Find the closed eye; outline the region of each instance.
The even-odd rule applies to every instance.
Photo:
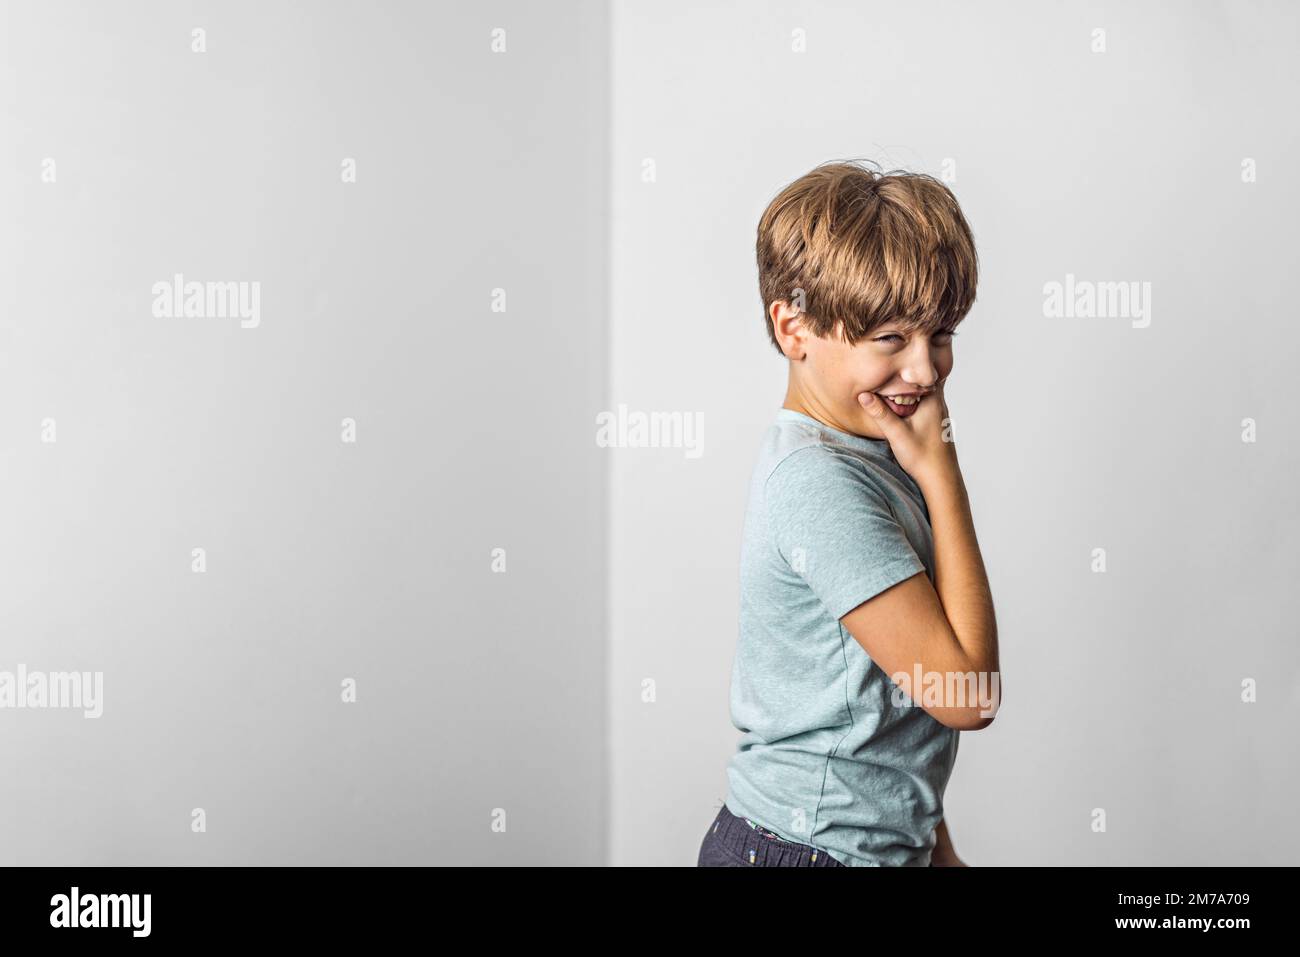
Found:
[[[875,337],[873,341],[881,342],[898,341],[903,341],[903,337],[897,334],[889,334],[879,337]],[[946,341],[950,341],[950,339],[958,334],[954,331],[950,330],[941,330],[934,335],[949,337]]]

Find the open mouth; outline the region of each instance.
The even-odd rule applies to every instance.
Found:
[[[916,411],[925,396],[916,396],[910,397],[900,396],[896,397],[882,396],[893,412],[901,417],[908,417]]]

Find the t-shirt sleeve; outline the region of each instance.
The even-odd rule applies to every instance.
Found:
[[[794,572],[802,577],[836,621],[875,595],[925,569],[883,494],[873,485],[861,468],[837,453],[819,446],[795,451],[782,460],[766,481],[765,500],[768,526],[775,547]]]

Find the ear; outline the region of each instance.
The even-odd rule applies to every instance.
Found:
[[[769,320],[773,327],[775,336],[787,358],[802,359],[806,353],[804,342],[809,332],[802,319],[803,314],[787,301],[777,300],[769,306]]]

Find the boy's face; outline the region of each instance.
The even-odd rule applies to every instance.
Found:
[[[882,440],[884,435],[857,397],[866,390],[881,396],[932,393],[950,373],[953,365],[952,334],[944,331],[907,333],[901,326],[887,322],[851,347],[840,338],[843,324],[837,324],[836,334],[823,339],[811,334],[799,319],[776,321],[777,336],[790,360],[790,377],[785,405],[844,432]],[[890,406],[896,414],[911,415],[918,406]]]

